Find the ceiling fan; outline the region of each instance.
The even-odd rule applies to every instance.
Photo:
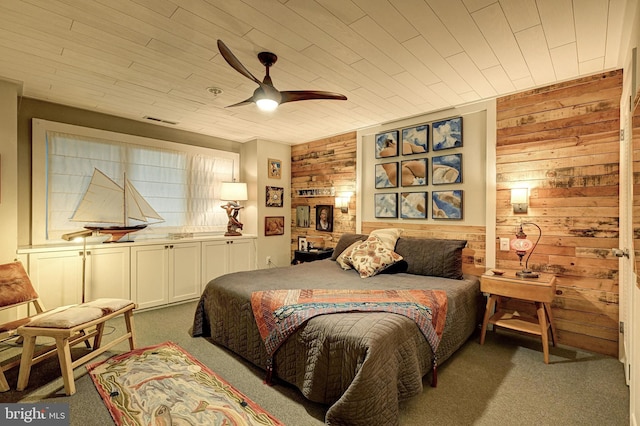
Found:
[[[343,100],[347,100],[346,96],[341,94],[332,92],[308,90],[302,91],[280,91],[275,88],[269,74],[269,68],[277,61],[277,57],[274,53],[268,52],[259,52],[258,57],[259,61],[266,67],[266,74],[263,81],[258,80],[233,54],[229,48],[219,39],[217,43],[220,53],[229,65],[241,74],[258,84],[259,87],[256,89],[251,97],[243,101],[229,106],[230,107],[239,106],[255,102],[259,109],[266,111],[270,111],[274,110],[281,104],[288,102],[317,99]]]

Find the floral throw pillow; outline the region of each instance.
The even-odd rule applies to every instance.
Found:
[[[383,271],[404,258],[386,247],[384,243],[378,238],[373,235],[353,249],[350,256],[353,268],[357,270],[362,278],[371,277]]]
[[[343,270],[348,270],[352,269],[351,254],[356,247],[363,243],[360,241],[356,241],[349,246],[336,258],[336,262],[338,263]]]

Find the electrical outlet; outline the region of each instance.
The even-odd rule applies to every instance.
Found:
[[[271,256],[267,256],[266,259],[266,265],[270,265],[271,261]]]
[[[510,251],[510,242],[508,238],[500,238],[500,251]]]

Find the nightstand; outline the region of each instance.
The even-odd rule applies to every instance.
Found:
[[[541,336],[545,363],[549,364],[549,332],[550,330],[552,345],[556,345],[556,333],[550,305],[554,298],[556,288],[554,275],[546,274],[541,274],[539,278],[523,278],[516,276],[513,271],[509,271],[502,275],[496,275],[491,272],[487,272],[481,276],[481,291],[488,294],[488,298],[481,333],[480,344],[484,344],[485,336],[488,324],[509,329]],[[514,298],[535,303],[537,313],[537,317],[508,313],[499,310],[500,297]]]
[[[331,257],[333,253],[333,248],[329,248],[327,249],[323,249],[311,250],[307,251],[295,250],[294,255],[294,263],[312,262],[313,261],[325,259]]]

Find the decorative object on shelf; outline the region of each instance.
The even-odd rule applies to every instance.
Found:
[[[453,190],[449,191],[432,191],[432,219],[453,219],[458,220],[462,219],[463,205],[463,190]]]
[[[456,117],[432,123],[432,140],[433,150],[436,151],[461,147],[463,146],[462,133],[462,117]]]
[[[297,197],[331,197],[335,196],[335,188],[331,187],[326,187],[324,188],[318,188],[300,189],[296,190]]]
[[[540,239],[542,234],[541,228],[536,224],[532,222],[522,222],[520,225],[516,233],[516,238],[512,239],[509,246],[516,252],[520,260],[520,266],[522,266],[522,259],[528,252],[528,255],[525,261],[525,266],[523,270],[516,272],[517,276],[525,278],[538,278],[539,274],[529,269],[528,262]],[[538,237],[535,243],[528,239],[523,230],[523,225],[530,225],[534,226],[538,229],[539,233]]]
[[[265,236],[269,236],[284,235],[284,216],[275,216],[271,217],[267,216],[269,217],[265,217]]]
[[[248,71],[246,67],[235,57],[231,51],[221,40],[217,40],[218,49],[225,60],[232,68],[244,76],[258,84],[258,86],[251,97],[245,100],[229,106],[231,107],[245,105],[255,102],[259,109],[263,111],[273,111],[282,103],[307,100],[318,100],[322,99],[331,100],[347,100],[346,96],[338,93],[313,90],[291,91],[280,91],[275,88],[270,77],[269,72],[270,67],[276,63],[278,56],[271,52],[262,52],[258,53],[258,58],[261,64],[265,66],[265,76],[262,82],[259,80]]]
[[[333,206],[329,205],[316,205],[316,230],[321,231],[329,232],[333,232]]]
[[[121,186],[95,167],[91,180],[76,210],[70,220],[102,224],[118,224],[113,226],[90,225],[84,228],[103,234],[112,235],[106,242],[116,242],[130,233],[146,228],[150,219],[155,219],[157,223],[165,221],[141,195],[127,178],[125,173],[123,180],[125,185]],[[139,224],[131,225],[132,220],[139,222]]]
[[[307,251],[308,247],[307,244],[307,240],[306,236],[298,236],[298,251]]]
[[[389,163],[375,164],[375,188],[379,189],[382,188],[394,188],[398,186],[398,162],[391,162]]]
[[[387,132],[378,134],[375,135],[375,154],[376,158],[380,158],[395,157],[399,155],[398,141],[398,137],[399,133],[397,130]]]
[[[422,159],[408,160],[401,161],[401,176],[402,186],[422,186],[427,185],[428,181],[427,176],[427,158],[420,158]]]
[[[443,184],[462,183],[462,154],[452,154],[450,155],[437,156],[432,158],[432,184],[436,185]]]
[[[424,124],[402,130],[402,155],[410,155],[426,153],[429,151],[428,144],[429,124]]]
[[[239,182],[223,182],[221,186],[221,195],[220,197],[222,201],[226,201],[228,202],[220,207],[226,210],[228,217],[228,222],[226,236],[239,236],[243,234],[239,231],[243,229],[243,224],[238,219],[239,210],[243,208],[238,202],[248,200],[247,184]]]
[[[425,219],[427,216],[427,192],[401,192],[401,218],[406,219]]]
[[[309,228],[310,226],[310,206],[306,205],[302,206],[296,206],[296,227]]]
[[[351,196],[353,195],[353,192],[340,192],[335,198],[335,207],[340,209],[342,213],[348,213],[348,208]]]
[[[282,165],[281,160],[273,159],[269,158],[268,161],[268,178],[279,179],[281,179],[282,173]]]
[[[397,193],[380,193],[378,194],[374,194],[375,208],[375,218],[398,218]]]
[[[513,207],[513,213],[527,213],[528,209],[528,188],[511,188],[511,203]]]
[[[271,186],[266,186],[266,207],[283,207],[283,196],[284,188]]]
[[[68,241],[82,241],[83,245],[82,256],[82,284],[81,303],[85,303],[86,287],[86,257],[87,253],[86,246],[86,241],[87,237],[93,235],[93,231],[89,229],[78,231],[62,235],[62,239]]]

